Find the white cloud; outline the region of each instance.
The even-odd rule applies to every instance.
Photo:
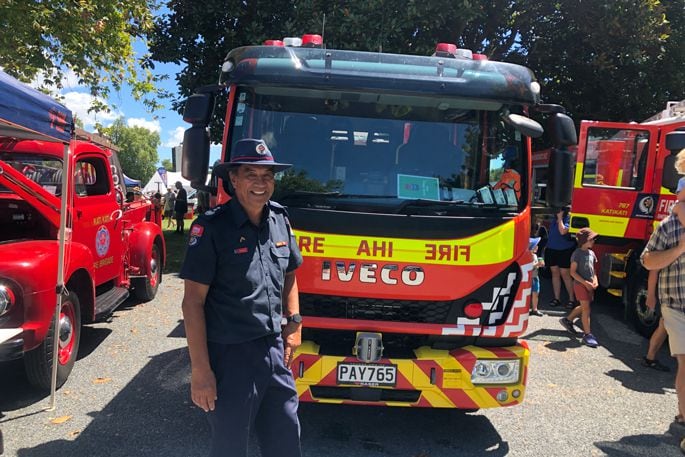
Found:
[[[141,127],[153,132],[159,133],[161,130],[160,122],[157,120],[148,121],[148,120],[141,118],[129,118],[127,121],[127,127]]]
[[[67,92],[62,95],[63,99],[63,104],[69,108],[83,123],[86,130],[92,129],[97,121],[106,127],[119,117],[123,116],[123,113],[119,111],[101,112],[87,112],[91,106],[94,99],[90,94],[79,92]],[[97,99],[101,102],[106,103],[103,99]]]
[[[162,146],[172,148],[181,144],[183,140],[184,133],[186,129],[180,126],[172,130],[168,137],[167,141]]]

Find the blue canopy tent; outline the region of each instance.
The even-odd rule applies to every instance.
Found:
[[[60,142],[64,144],[63,177],[73,176],[69,170],[70,142],[74,134],[73,116],[70,110],[44,94],[21,83],[0,70],[0,136],[22,139],[30,139]],[[64,287],[64,274],[65,240],[68,192],[70,179],[63,179],[62,186],[60,216],[58,266],[56,289],[56,305],[54,319],[55,329],[59,329],[60,324],[59,320]],[[54,409],[58,360],[57,359],[58,351],[55,349],[52,364],[52,383],[50,405],[49,409]],[[0,329],[0,342],[13,337],[19,329]],[[58,347],[59,331],[54,331],[53,348]],[[0,163],[0,173],[4,172]]]
[[[136,180],[127,176],[124,173],[124,183],[126,187],[130,187],[141,186],[141,182],[140,180]]]

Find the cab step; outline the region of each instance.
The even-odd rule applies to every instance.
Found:
[[[95,314],[95,320],[98,321],[103,319],[110,315],[113,311],[129,297],[129,290],[121,287],[114,287],[96,297]]]
[[[611,253],[610,256],[615,259],[622,262],[625,262],[629,254],[630,253]]]
[[[607,289],[607,291],[609,294],[619,298],[622,297],[622,290],[620,289]]]
[[[612,277],[620,279],[625,279],[627,275],[628,274],[624,271],[611,271],[610,274]]]

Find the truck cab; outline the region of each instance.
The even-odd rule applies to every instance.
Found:
[[[666,139],[669,134],[685,127],[685,101],[676,103],[671,101],[665,110],[641,123],[630,123],[595,121],[583,121],[581,125],[573,188],[571,219],[571,232],[588,227],[600,234],[593,249],[600,260],[599,283],[610,295],[621,298],[628,319],[632,321],[640,333],[649,336],[658,324],[659,315],[645,305],[647,272],[640,264],[639,257],[652,232],[661,220],[669,214],[676,201],[674,191],[677,174],[674,168],[675,152],[666,148]]]

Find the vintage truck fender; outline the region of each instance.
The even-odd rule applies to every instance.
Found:
[[[142,221],[131,226],[132,231],[129,236],[128,244],[129,248],[129,256],[131,269],[130,274],[131,277],[144,277],[149,275],[154,261],[159,263],[155,266],[162,271],[166,257],[165,243],[161,228],[158,224],[147,221]],[[160,259],[153,259],[152,247],[154,243],[157,245]],[[161,283],[161,275],[159,275],[159,280]]]
[[[4,328],[21,328],[24,342],[24,351],[28,351],[40,345],[47,333],[56,304],[57,265],[58,259],[58,242],[53,240],[31,240],[0,244],[0,282],[9,285],[17,298],[17,303],[3,318],[0,324]],[[93,315],[94,292],[93,277],[93,260],[90,250],[80,243],[71,243],[68,252],[68,264],[65,270],[65,282],[70,290],[75,290],[79,297],[84,321]]]

